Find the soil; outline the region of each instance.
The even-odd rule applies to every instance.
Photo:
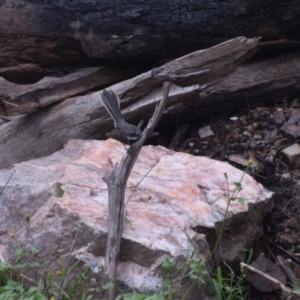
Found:
[[[264,235],[258,238],[253,248],[253,254],[252,261],[262,254],[277,265],[279,255],[289,262],[289,268],[292,273],[288,281],[300,281],[300,170],[300,147],[296,146],[300,143],[300,99],[290,98],[276,99],[273,104],[266,106],[258,103],[252,107],[248,107],[234,113],[226,113],[221,116],[213,117],[201,123],[183,124],[178,127],[172,138],[168,139],[161,131],[161,138],[158,143],[175,150],[208,157],[222,161],[227,161],[243,171],[250,161],[252,165],[249,171],[256,180],[275,193],[274,199],[275,205],[271,213],[264,218]],[[253,287],[249,287],[247,299],[279,299],[283,296],[280,291],[270,292],[260,292]],[[291,153],[285,154],[293,144],[295,146]]]

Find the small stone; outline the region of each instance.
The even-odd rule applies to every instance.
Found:
[[[232,129],[230,133],[232,138],[234,139],[238,139],[240,136],[238,129]]]
[[[246,167],[248,166],[248,160],[243,157],[243,156],[236,154],[234,155],[229,155],[228,158],[229,161],[237,164],[241,166]]]
[[[263,107],[258,107],[258,108],[260,111],[264,111],[269,112],[270,108],[269,110],[269,107],[265,107],[261,106]]]
[[[289,114],[290,118],[289,118],[288,122],[292,122],[290,123],[296,122],[296,123],[300,121],[300,113],[299,109],[295,109],[291,108],[289,112]]]
[[[289,122],[284,123],[282,127],[279,129],[284,132],[290,135],[295,138],[300,137],[300,127],[297,122],[287,121]]]
[[[254,133],[253,138],[257,140],[262,140],[262,136],[259,134],[255,134]]]
[[[274,147],[277,148],[281,143],[282,142],[281,139],[277,139],[274,143]]]
[[[258,111],[254,110],[252,112],[251,110],[253,118],[255,118],[255,119],[259,117],[260,115]]]
[[[256,148],[258,144],[257,143],[256,141],[252,139],[250,142],[250,145],[249,143],[250,148]]]
[[[254,132],[254,127],[250,124],[247,126],[247,130],[252,133]]]
[[[278,108],[274,113],[274,119],[273,119],[275,124],[277,125],[281,125],[283,123],[285,119],[284,114],[282,108]]]
[[[194,155],[199,155],[200,151],[199,149],[194,149],[193,152]]]
[[[282,270],[277,266],[261,254],[252,264],[251,262],[251,266],[274,278],[275,278],[285,285],[286,285],[286,276]],[[274,291],[278,289],[278,285],[265,278],[258,274],[247,270],[246,275],[246,279],[251,282],[253,286],[257,289],[262,292],[269,292]]]
[[[249,131],[245,131],[244,130],[243,135],[248,137],[251,138],[252,136],[252,135]]]
[[[269,111],[264,111],[264,110],[260,112],[260,116],[265,117],[269,115]]]
[[[270,140],[275,138],[277,134],[278,131],[277,128],[275,128],[271,131],[268,131],[265,135],[264,140]]]
[[[210,126],[205,126],[203,127],[198,130],[198,135],[199,133],[200,138],[204,138],[208,137],[213,136],[215,135],[213,131],[211,130]]]
[[[238,117],[234,116],[229,119],[232,121],[237,121],[238,119]]]
[[[296,143],[282,150],[282,152],[287,158],[289,162],[292,166],[294,166],[298,167],[300,162],[300,146]]]
[[[290,117],[288,121],[281,126],[280,131],[282,131],[290,135],[295,138],[300,136],[300,113],[298,109],[295,109],[291,108],[289,112]]]
[[[240,120],[243,125],[247,125],[248,123],[246,117],[247,116],[242,116],[240,119]]]
[[[299,99],[295,98],[296,99],[293,99],[291,103],[291,107],[296,108],[300,107],[300,104]]]
[[[287,180],[291,178],[291,174],[289,173],[285,173],[281,174],[281,179],[283,180]]]

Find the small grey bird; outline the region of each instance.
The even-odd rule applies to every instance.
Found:
[[[122,115],[120,107],[119,100],[115,93],[111,90],[104,90],[101,94],[101,101],[103,105],[114,120],[114,128],[112,132],[106,134],[106,136],[110,137],[123,143],[127,145],[130,145],[136,142],[141,138],[142,132],[140,128],[134,125],[127,123],[124,119]]]

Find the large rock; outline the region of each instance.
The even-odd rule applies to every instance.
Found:
[[[225,195],[233,193],[236,189],[236,182],[241,181],[242,189],[236,196],[245,199],[244,203],[232,201],[228,212],[229,230],[231,225],[245,227],[254,234],[249,235],[244,231],[234,237],[230,236],[230,246],[225,234],[223,241],[223,253],[230,252],[229,259],[234,260],[259,233],[262,218],[270,206],[272,194],[250,176],[228,164],[203,157],[196,157],[183,153],[177,153],[162,147],[144,146],[133,169],[127,185],[125,213],[126,217],[121,248],[121,260],[118,270],[118,279],[130,287],[145,291],[155,290],[161,283],[160,277],[154,272],[165,257],[177,260],[190,257],[195,250],[203,260],[209,255],[209,246],[205,235],[197,232],[205,229],[213,231],[222,222],[228,201]],[[0,183],[4,190],[0,196],[2,211],[0,229],[2,233],[0,240],[1,258],[7,261],[13,262],[15,245],[22,243],[29,246],[34,245],[40,250],[39,259],[44,267],[49,265],[55,268],[57,254],[74,256],[90,265],[94,272],[99,272],[103,263],[106,246],[108,211],[107,198],[107,187],[102,178],[120,161],[126,150],[123,145],[113,140],[101,141],[70,140],[64,149],[48,157],[17,164],[12,169],[0,171]],[[239,245],[239,250],[234,249],[232,254],[229,250],[234,248],[234,244]],[[27,214],[32,219],[25,227]],[[15,233],[13,241],[8,233]],[[228,175],[228,185],[223,174]],[[206,236],[209,240],[216,236]]]

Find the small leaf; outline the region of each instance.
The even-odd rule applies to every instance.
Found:
[[[65,191],[61,188],[62,186],[62,184],[58,182],[55,185],[54,190],[52,196],[57,198],[61,198],[63,196],[64,192]]]
[[[34,255],[39,253],[39,250],[35,247],[31,247],[31,251],[33,255],[34,253]]]
[[[124,222],[125,224],[130,225],[132,224],[130,220],[129,219],[125,217]]]
[[[240,182],[234,182],[234,184],[238,190],[241,190],[242,188],[242,186]]]
[[[170,261],[167,257],[163,262],[162,267],[166,269],[170,267]]]
[[[20,248],[16,251],[18,252],[16,253],[18,258],[21,258],[24,254],[23,250],[24,249]]]
[[[41,266],[40,263],[36,262],[33,262],[29,264],[29,267],[40,267]]]
[[[171,280],[166,278],[164,278],[162,282],[162,286],[165,287],[169,287],[171,284]]]
[[[245,200],[245,198],[239,197],[237,197],[238,202],[242,204],[244,204]]]

